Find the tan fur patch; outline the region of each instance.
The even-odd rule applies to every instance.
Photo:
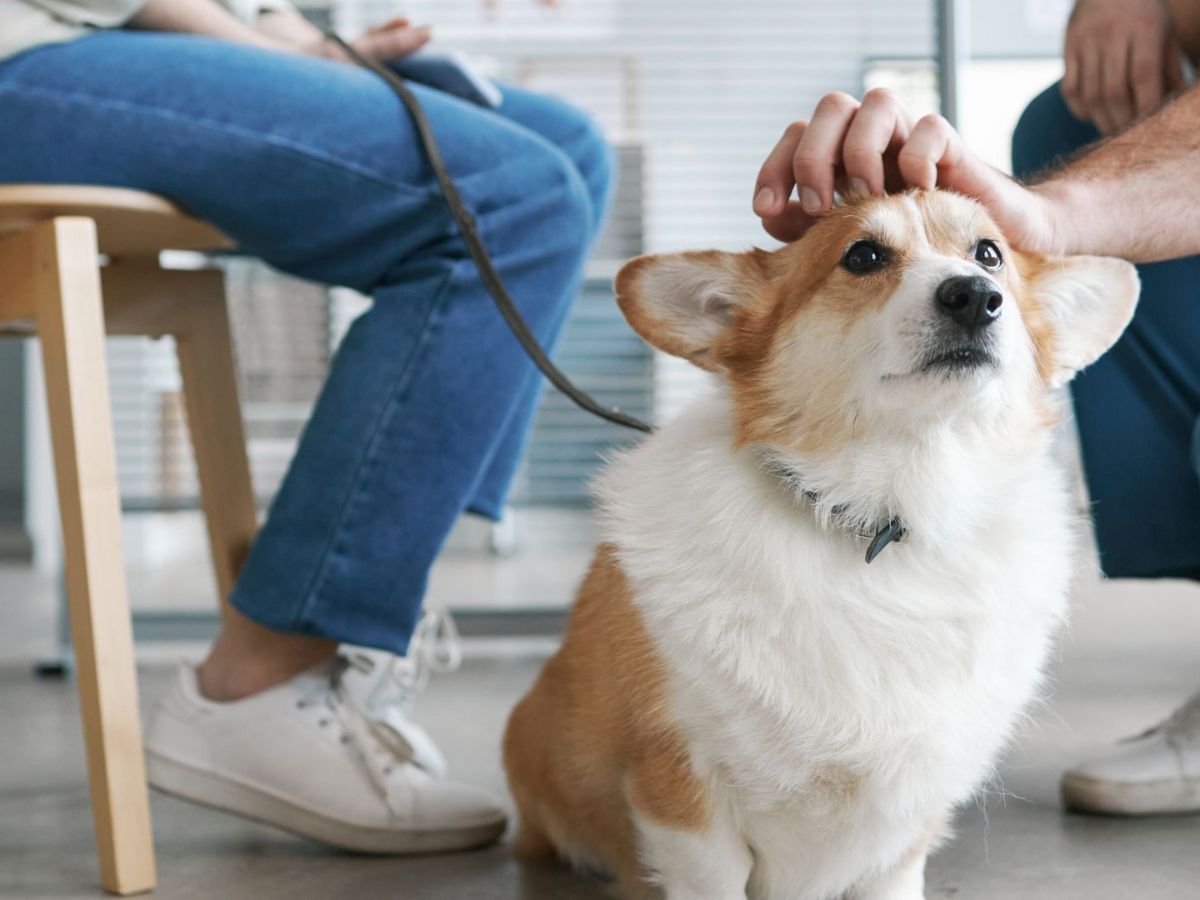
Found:
[[[641,256],[627,262],[620,270],[614,283],[614,289],[618,305],[629,324],[637,334],[650,344],[666,353],[688,359],[695,355],[692,348],[686,346],[663,328],[661,321],[650,314],[647,304],[643,302],[644,288],[641,283],[646,269],[655,263],[654,256]],[[719,257],[717,251],[706,251],[696,256]],[[703,365],[702,361],[697,361],[697,365]]]
[[[770,268],[772,279],[760,296],[747,303],[735,318],[725,340],[716,350],[736,397],[737,422],[736,441],[739,446],[762,442],[790,445],[811,453],[844,445],[854,428],[842,402],[849,387],[850,371],[799,371],[805,360],[787,343],[801,315],[807,328],[823,330],[835,342],[864,315],[878,311],[898,287],[905,266],[905,247],[888,244],[896,238],[892,228],[876,228],[879,206],[902,203],[903,198],[848,203],[820,221],[803,240],[778,250]],[[856,277],[839,266],[845,250],[858,239],[873,239],[887,248],[893,262],[877,274]],[[785,408],[776,402],[784,382],[791,401]]]
[[[1003,233],[981,206],[974,202],[955,194],[944,192],[919,192],[912,195],[914,205],[920,212],[926,239],[936,252],[953,257],[966,257],[980,238],[987,238],[1003,245]]]
[[[1033,288],[1044,270],[1053,264],[1045,257],[1024,253],[1014,253],[1020,277],[1014,287],[1024,321],[1034,347],[1039,375],[1048,384],[1056,367],[1053,331],[1038,298],[1034,295]]]
[[[845,802],[856,796],[862,788],[865,776],[846,765],[827,765],[812,778],[812,787],[814,791],[822,793],[835,802],[840,803]]]
[[[536,683],[511,714],[504,740],[505,767],[521,816],[519,848],[533,853],[552,847],[564,858],[605,868],[632,890],[643,882],[630,806],[656,823],[687,831],[703,830],[710,822],[704,787],[694,774],[686,745],[666,712],[666,670],[647,632],[612,545],[601,545],[577,596],[561,650],[546,664]]]
[[[771,254],[756,248],[748,253],[726,253],[714,250],[689,252],[670,257],[642,256],[627,262],[617,275],[614,286],[618,304],[630,325],[649,344],[667,353],[685,359],[699,367],[714,371],[720,368],[708,341],[696,341],[697,324],[705,312],[698,298],[679,296],[668,299],[657,294],[662,292],[686,294],[689,280],[698,291],[700,281],[722,285],[731,305],[758,292],[764,283]],[[704,278],[686,278],[684,272],[704,273]],[[678,273],[678,279],[672,279],[670,269]]]

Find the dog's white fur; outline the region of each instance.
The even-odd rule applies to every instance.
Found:
[[[979,274],[974,261],[938,251],[924,233],[924,214],[910,197],[872,208],[863,229],[905,249],[907,268],[881,308],[823,333],[820,321],[800,315],[776,355],[776,391],[824,372],[843,372],[852,386],[842,400],[854,422],[853,440],[822,454],[771,447],[803,480],[798,491],[764,468],[761,445],[735,448],[734,397],[718,375],[713,390],[653,437],[613,462],[597,484],[604,534],[615,550],[668,677],[668,718],[678,726],[713,813],[705,834],[664,827],[634,810],[641,858],[669,899],[916,900],[923,896],[923,862],[953,809],[977,791],[1038,687],[1054,633],[1062,621],[1078,532],[1065,479],[1053,457],[1034,345],[1008,286],[996,344],[999,366],[960,378],[915,374],[939,282],[953,274]],[[1137,287],[1127,264],[1094,260],[1068,266],[1041,287],[1056,300],[1057,384],[1111,345],[1130,316]],[[700,269],[679,257],[646,269],[639,291],[646,306],[684,344],[711,344],[740,301],[731,268]],[[898,512],[908,532],[869,566],[863,560],[866,541],[841,526],[868,527]],[[980,208],[955,199],[948,208],[964,230],[992,230]]]
[[[911,537],[866,566],[861,542],[819,524],[757,462],[752,451],[732,452],[727,399],[718,391],[608,470],[600,487],[607,537],[617,545],[638,605],[671,674],[671,712],[684,729],[696,769],[720,799],[715,834],[686,844],[643,824],[644,855],[651,869],[706,873],[700,897],[740,897],[749,872],[746,845],[755,850],[753,896],[782,900],[824,900],[889,869],[980,783],[1036,686],[1052,633],[1063,615],[1073,541],[1067,493],[1045,447],[1025,463],[1014,463],[989,446],[988,435],[940,434],[912,458],[901,479]],[[978,483],[980,469],[992,472],[985,489]]]

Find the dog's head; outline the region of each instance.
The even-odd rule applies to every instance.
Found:
[[[911,428],[965,414],[977,420],[1037,412],[1026,419],[1045,421],[1044,397],[1110,348],[1130,320],[1139,291],[1135,269],[1125,261],[1097,257],[1043,258],[1013,251],[981,205],[945,191],[912,193],[847,203],[817,223],[802,240],[773,252],[726,253],[713,251],[639,257],[626,264],[616,279],[618,301],[633,328],[651,344],[725,378],[733,393],[739,443],[764,442],[813,452],[843,444],[866,427]]]

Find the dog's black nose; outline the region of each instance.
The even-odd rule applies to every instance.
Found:
[[[986,277],[980,275],[952,277],[943,282],[936,291],[936,299],[941,310],[956,322],[970,330],[980,329],[990,324],[1000,316],[1003,297],[995,283]]]

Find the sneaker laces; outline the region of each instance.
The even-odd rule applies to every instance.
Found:
[[[394,707],[407,711],[417,695],[426,689],[432,675],[453,672],[461,666],[462,656],[459,634],[452,616],[445,607],[428,605],[414,629],[406,656],[391,656],[386,664],[384,672],[367,698],[367,709],[378,710]],[[368,663],[373,668],[374,661]]]
[[[1135,741],[1161,733],[1170,740],[1192,737],[1200,734],[1200,690],[1189,698],[1161,722],[1126,740]]]
[[[428,733],[407,715],[416,696],[427,687],[433,674],[455,671],[461,666],[462,656],[458,633],[452,617],[445,608],[429,606],[424,611],[413,632],[407,654],[401,657],[378,651],[355,651],[348,658],[348,666],[368,681],[369,689],[360,678],[356,689],[347,690],[356,707],[374,727],[404,740],[411,762],[437,778],[445,777],[448,771],[447,760]]]
[[[389,788],[389,777],[396,766],[415,762],[416,750],[402,733],[380,721],[373,720],[363,709],[345,683],[342,675],[353,665],[345,656],[338,656],[329,665],[328,677],[317,682],[317,686],[298,701],[297,709],[320,707],[325,715],[317,722],[322,729],[335,721],[342,728],[341,743],[350,746],[361,763],[370,783],[391,811],[400,814],[392,800]]]

